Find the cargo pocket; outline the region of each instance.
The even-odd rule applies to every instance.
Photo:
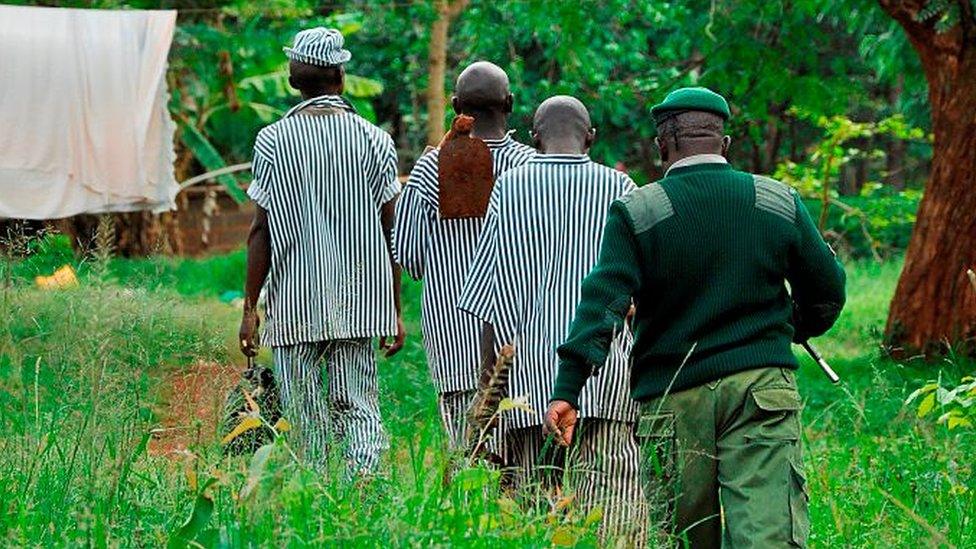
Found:
[[[637,424],[636,437],[640,446],[640,477],[645,498],[648,504],[650,524],[660,525],[661,532],[669,534],[674,530],[674,513],[677,490],[677,464],[676,417],[673,411],[654,411],[653,405],[645,404]]]
[[[798,466],[790,461],[790,501],[791,527],[792,531],[791,538],[794,545],[798,547],[806,547],[810,529],[809,513],[808,509],[809,501],[809,495],[806,480]]]
[[[787,386],[774,385],[753,388],[750,395],[756,406],[754,426],[753,430],[745,439],[752,441],[784,441],[795,442],[799,441],[800,435],[799,413],[802,408],[802,403],[799,394],[795,388]]]

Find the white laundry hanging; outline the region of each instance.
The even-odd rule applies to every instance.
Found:
[[[173,174],[173,139],[175,126],[167,111],[166,66],[176,20],[176,11],[113,11],[11,6],[0,6],[0,218],[52,219],[83,213],[147,210],[160,211],[174,208],[178,187]]]

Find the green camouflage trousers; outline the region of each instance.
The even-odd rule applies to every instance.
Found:
[[[799,412],[802,406],[793,370],[768,367],[738,373],[697,387],[643,402],[637,432],[641,446],[641,476],[650,511],[650,547],[688,546],[694,548],[805,547],[809,531],[808,496],[802,471]]]

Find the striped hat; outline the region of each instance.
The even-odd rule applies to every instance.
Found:
[[[283,48],[286,55],[290,60],[318,66],[334,66],[344,64],[350,60],[351,54],[348,50],[343,49],[344,39],[342,35],[338,30],[324,27],[317,27],[299,32],[295,37],[293,47],[287,47]]]

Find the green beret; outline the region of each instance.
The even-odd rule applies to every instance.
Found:
[[[729,119],[731,115],[728,104],[724,97],[707,88],[701,87],[688,87],[675,90],[667,95],[664,101],[652,107],[651,113],[658,124],[669,116],[679,112],[692,111],[702,111],[717,114],[725,120]]]

